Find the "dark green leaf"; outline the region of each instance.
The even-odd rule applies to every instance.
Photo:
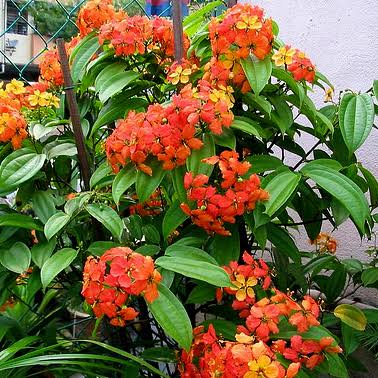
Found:
[[[240,254],[240,239],[238,227],[237,225],[232,225],[228,228],[231,233],[232,234],[228,236],[216,235],[212,238],[211,249],[211,253],[220,266],[227,265],[232,261],[238,261]]]
[[[165,254],[166,256],[177,257],[189,258],[194,260],[198,260],[210,263],[211,264],[217,265],[217,261],[210,255],[206,252],[201,249],[188,245],[181,244],[179,240],[178,242],[173,244],[166,249]]]
[[[156,254],[160,251],[160,246],[156,245],[144,245],[139,247],[135,250],[135,251],[145,256],[152,256]]]
[[[40,223],[32,218],[32,217],[20,214],[12,213],[8,214],[0,215],[0,226],[8,226],[28,229],[33,230],[40,231],[44,230]]]
[[[32,195],[33,208],[35,213],[42,223],[46,223],[50,217],[56,213],[55,203],[54,198],[50,192],[46,191],[37,191]]]
[[[20,242],[15,242],[11,247],[4,250],[0,250],[0,261],[3,266],[9,270],[16,273],[20,274],[25,272],[29,268],[31,260],[31,253],[28,247],[24,243]]]
[[[276,157],[268,155],[251,155],[253,156],[249,156],[245,159],[250,163],[251,163],[251,167],[248,172],[248,175],[252,173],[256,173],[258,174],[269,171],[272,171],[283,165],[281,160]]]
[[[44,230],[45,235],[47,239],[48,240],[49,240],[54,236],[68,224],[70,220],[70,216],[62,211],[59,211],[50,218],[49,219],[45,225]]]
[[[136,190],[138,198],[140,203],[147,201],[153,193],[158,187],[163,179],[167,171],[163,169],[162,165],[158,160],[153,160],[149,165],[152,169],[152,176],[150,176],[145,173],[141,171],[137,171],[136,186]]]
[[[181,210],[180,205],[180,201],[177,200],[171,205],[164,215],[162,229],[163,227],[163,236],[166,240],[168,236],[188,218],[188,216]]]
[[[215,153],[215,148],[214,137],[210,134],[203,134],[202,137],[203,145],[201,149],[197,150],[193,150],[186,162],[186,166],[188,171],[193,173],[193,175],[204,174],[210,176],[214,168],[213,165],[202,162],[202,158],[203,159],[214,156],[216,152]]]
[[[112,186],[112,195],[115,203],[118,204],[123,193],[131,186],[136,182],[137,172],[133,164],[129,164],[129,165],[123,168],[115,177]]]
[[[41,242],[33,246],[31,250],[31,257],[34,263],[41,269],[46,260],[50,257],[54,250],[56,246],[57,242],[55,238],[51,239],[47,242]]]

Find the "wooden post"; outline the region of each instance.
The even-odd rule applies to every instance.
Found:
[[[175,56],[175,60],[179,62],[183,59],[184,55],[184,47],[183,24],[183,20],[181,2],[183,0],[172,0],[172,12],[173,26],[174,38]]]
[[[78,154],[81,177],[84,183],[84,187],[87,192],[90,188],[89,184],[90,176],[90,168],[83,134],[81,126],[80,114],[74,90],[67,54],[65,47],[65,43],[62,38],[58,38],[56,42],[60,61],[64,80],[65,91],[71,120]]]

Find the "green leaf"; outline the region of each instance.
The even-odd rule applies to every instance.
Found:
[[[48,160],[61,156],[72,156],[77,155],[77,149],[75,144],[71,142],[64,142],[60,140],[56,140],[47,144],[43,149],[43,153],[46,154]]]
[[[201,283],[196,286],[190,293],[186,302],[186,303],[201,304],[205,303],[205,302],[214,300],[216,293],[216,289],[214,286],[206,284]]]
[[[121,63],[117,62],[105,67],[98,75],[95,82],[95,88],[97,93],[98,91],[100,100],[103,104],[111,97],[118,93],[132,82],[136,80],[140,76],[136,72],[130,71],[125,71],[126,63]]]
[[[184,186],[184,177],[186,173],[186,171],[185,166],[180,166],[171,171],[171,174],[174,191],[180,203],[185,202],[187,202],[187,194],[186,190]]]
[[[371,96],[368,94],[361,94],[355,95],[348,93],[343,96],[340,104],[339,117],[341,133],[351,155],[362,145],[368,136],[372,128],[374,121],[374,105]]]
[[[341,323],[341,328],[343,340],[343,344],[345,351],[346,355],[348,355],[352,353],[359,347],[360,343],[357,333],[352,327],[350,327],[344,323]]]
[[[152,256],[156,254],[160,251],[160,246],[156,245],[144,245],[139,247],[134,251],[146,256]]]
[[[346,207],[339,202],[336,198],[332,198],[331,203],[331,208],[335,223],[337,227],[343,223],[348,219],[350,215],[349,211],[345,208]]]
[[[195,260],[191,258],[182,256],[178,257],[163,256],[154,261],[156,265],[168,270],[170,270],[188,277],[194,278],[211,284],[218,287],[230,287],[231,283],[228,275],[222,267],[200,260]]]
[[[123,193],[131,186],[136,182],[137,172],[133,164],[129,164],[129,165],[123,168],[115,177],[112,186],[112,195],[115,203],[118,204]]]
[[[373,92],[378,102],[378,80],[374,80],[373,85]]]
[[[251,167],[248,172],[248,175],[255,173],[259,174],[264,172],[271,171],[275,170],[283,165],[282,161],[276,157],[268,155],[251,155],[253,156],[249,156],[245,159],[250,163],[251,163]]]
[[[8,214],[0,215],[0,226],[6,226],[22,228],[33,230],[41,231],[44,229],[43,228],[39,222],[38,222],[34,219],[32,217],[20,214],[12,213],[13,214]]]
[[[101,126],[107,125],[116,120],[124,118],[130,110],[134,110],[140,108],[144,109],[147,105],[147,101],[141,98],[131,98],[125,95],[121,94],[113,98],[103,107],[102,107],[94,124],[91,133],[91,137]]]
[[[302,173],[312,179],[318,185],[338,200],[350,212],[351,216],[361,233],[364,234],[364,228],[365,220],[369,217],[370,213],[369,207],[366,199],[360,188],[351,180],[347,177],[340,173],[323,165],[310,164],[310,166],[306,165],[301,169]]]
[[[363,283],[365,286],[370,285],[378,281],[378,268],[374,267],[367,268],[369,269],[364,270],[361,276],[361,279]]]
[[[13,191],[23,183],[27,181],[35,175],[42,167],[46,159],[46,155],[34,153],[27,149],[20,149],[13,152],[2,161],[0,167],[0,196],[7,194]]]
[[[270,115],[272,110],[272,106],[270,102],[266,100],[263,96],[259,96],[252,93],[248,93],[244,96],[246,103],[247,103],[252,105],[257,108],[261,111],[269,115]]]
[[[272,72],[272,65],[271,60],[269,55],[263,60],[259,60],[254,56],[250,56],[240,61],[245,74],[250,85],[254,93],[257,95],[263,90],[265,86],[268,82],[271,76]]]
[[[142,231],[146,241],[149,242],[156,244],[159,244],[160,240],[160,234],[158,230],[154,225],[150,224],[145,224],[147,225],[142,226]]]
[[[211,324],[213,325],[217,335],[222,336],[227,340],[235,341],[235,336],[237,332],[236,326],[233,322],[221,319],[209,319],[201,323],[202,326],[203,324],[207,330],[209,328],[207,327]]]
[[[47,242],[41,242],[33,246],[31,250],[31,257],[34,263],[40,268],[44,265],[45,261],[51,256],[56,246],[57,242],[55,238],[51,239]]]
[[[336,307],[334,311],[334,315],[338,318],[344,323],[353,328],[360,331],[364,331],[367,323],[366,315],[357,307],[353,305],[347,304],[341,304]]]
[[[93,189],[98,184],[107,176],[112,172],[112,170],[110,166],[107,161],[106,161],[99,166],[92,175],[90,179],[90,188]]]
[[[329,119],[329,118],[322,114],[321,112],[317,111],[316,114],[316,119],[318,128],[318,130],[320,126],[321,134],[324,135],[329,131],[332,135],[334,132],[334,127],[332,123]]]
[[[108,206],[101,204],[91,204],[86,206],[88,213],[96,219],[108,229],[111,233],[115,239],[120,240],[123,232],[124,225],[121,219],[115,210]]]
[[[79,252],[71,248],[65,248],[58,251],[46,260],[44,264],[41,269],[41,280],[43,288],[46,288],[58,274],[68,267],[74,260]]]
[[[348,372],[345,365],[343,361],[338,354],[334,353],[325,353],[326,358],[328,362],[328,373],[332,376],[342,378],[348,378],[349,376]]]
[[[175,351],[167,347],[152,347],[154,348],[149,348],[144,350],[141,355],[141,357],[147,360],[164,363],[175,363],[177,359]]]
[[[267,232],[268,230],[267,236],[268,240],[282,253],[286,254],[290,257],[293,262],[299,265],[301,264],[301,257],[298,248],[293,240],[287,231],[272,223],[267,224]]]
[[[70,216],[62,211],[59,211],[51,217],[46,223],[44,228],[44,232],[47,239],[48,240],[49,240],[59,232],[64,227],[68,224],[70,220]]]
[[[0,359],[1,363],[3,363],[8,360],[21,350],[27,348],[31,344],[41,339],[39,337],[35,336],[27,336],[15,342],[7,348],[3,349],[0,353]]]
[[[378,183],[376,179],[372,173],[361,165],[362,164],[358,164],[359,169],[363,175],[367,183],[369,188],[370,200],[371,205],[373,209],[377,207],[378,205]]]
[[[328,168],[336,171],[340,171],[343,167],[339,162],[333,159],[315,159],[317,160],[310,161],[307,163],[306,164],[306,168],[315,166],[315,167],[320,165],[326,168]]]
[[[143,172],[138,169],[136,180],[136,190],[139,202],[143,203],[148,200],[153,193],[158,187],[163,179],[167,171],[163,169],[162,164],[156,160],[152,160],[149,165],[152,169],[152,177]]]
[[[285,82],[292,91],[298,97],[300,106],[302,105],[305,96],[305,92],[303,86],[296,81],[290,73],[283,69],[276,68],[272,68],[272,76],[273,76],[280,80]]]
[[[223,128],[223,131],[221,135],[216,135],[212,136],[214,137],[215,144],[221,146],[229,148],[233,150],[235,150],[236,146],[236,139],[234,134],[231,128]]]
[[[265,213],[272,216],[287,202],[296,189],[300,180],[300,176],[290,171],[286,171],[281,173],[277,175],[270,181],[268,183],[264,189],[269,193],[269,199],[265,203]]]
[[[9,270],[20,274],[25,272],[29,268],[31,260],[31,253],[28,247],[24,243],[20,242],[15,242],[11,247],[4,250],[0,251],[0,261],[3,266]]]
[[[214,168],[213,165],[202,162],[202,158],[203,159],[216,155],[215,147],[214,138],[211,134],[203,134],[202,137],[203,145],[201,149],[197,150],[193,150],[191,154],[188,158],[186,162],[187,171],[193,173],[193,175],[204,174],[210,176]]]
[[[262,137],[263,136],[261,132],[261,127],[258,122],[248,118],[244,117],[235,117],[232,124],[231,123],[231,128],[239,130],[250,135],[258,137]]]
[[[188,258],[194,260],[202,261],[206,262],[210,264],[218,265],[217,261],[209,254],[201,249],[187,245],[182,244],[178,242],[168,247],[165,252],[165,256],[175,257],[179,257]]]
[[[42,223],[46,223],[50,217],[56,213],[55,203],[53,195],[47,191],[36,191],[32,196],[33,208],[35,213]]]
[[[72,78],[74,82],[80,81],[83,77],[86,71],[87,64],[90,62],[93,56],[100,47],[98,40],[98,36],[96,34],[90,33],[81,40],[72,53],[73,58],[70,58],[71,64],[71,72]]]
[[[282,97],[278,96],[270,96],[269,99],[273,105],[275,109],[271,114],[271,118],[273,122],[277,125],[283,135],[292,125],[293,123],[293,116],[292,111],[286,101]]]
[[[89,247],[88,248],[88,252],[97,256],[101,256],[106,251],[112,248],[119,246],[119,244],[112,241],[98,241],[91,243]]]
[[[232,261],[238,261],[240,256],[240,238],[238,229],[238,225],[232,225],[228,228],[231,233],[232,234],[228,236],[216,235],[212,238],[212,242],[210,247],[212,256],[214,257],[218,264],[222,266],[227,265]]]
[[[161,283],[158,288],[159,292],[159,297],[152,302],[148,304],[149,309],[156,320],[166,333],[176,341],[177,341],[180,346],[188,351],[190,349],[192,341],[192,328],[190,320],[186,311],[182,304],[172,292]]]
[[[180,201],[175,201],[169,208],[167,212],[165,213],[162,226],[164,239],[167,239],[168,236],[188,218],[188,216],[181,210],[180,205]]]

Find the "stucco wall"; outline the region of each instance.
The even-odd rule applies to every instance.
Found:
[[[335,94],[340,90],[348,88],[357,91],[364,91],[370,88],[374,79],[378,79],[378,66],[377,62],[378,46],[378,0],[316,0],[312,1],[300,0],[257,0],[249,2],[264,8],[267,16],[272,17],[278,24],[280,28],[280,37],[284,42],[305,51],[316,65],[318,69],[328,77],[335,87]],[[369,245],[373,245],[374,241],[361,240],[352,223],[346,223],[333,233],[339,241],[338,255],[345,257],[353,256],[363,260],[368,259],[364,251]],[[378,177],[378,130],[373,130],[367,142],[358,152],[358,159]],[[323,93],[319,92],[313,96],[316,102],[321,107]],[[312,141],[308,138],[301,141],[307,148],[312,145]],[[300,237],[300,245],[309,248],[305,237]],[[369,297],[368,303],[375,298]],[[374,302],[378,305],[378,299]]]

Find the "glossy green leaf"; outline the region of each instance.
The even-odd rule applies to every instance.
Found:
[[[364,142],[368,136],[372,128],[374,121],[374,105],[371,96],[368,94],[360,94],[356,95],[348,93],[343,96],[340,106],[339,115],[341,133],[350,153],[353,154]]]
[[[251,163],[251,167],[248,172],[248,174],[255,173],[259,174],[264,172],[271,171],[275,170],[283,165],[282,161],[276,157],[268,155],[251,155],[253,156],[249,156],[245,159],[250,163]]]
[[[113,98],[103,107],[102,107],[94,124],[91,133],[91,137],[101,127],[109,124],[119,119],[123,119],[130,110],[141,108],[146,108],[147,104],[146,100],[139,98],[130,98],[122,94]]]
[[[272,72],[272,64],[271,59],[268,55],[264,60],[260,60],[254,56],[250,56],[240,61],[245,74],[250,85],[254,93],[257,95],[263,90],[265,86],[268,82],[271,76]]]
[[[136,190],[139,202],[144,202],[148,200],[153,193],[158,187],[163,179],[167,171],[163,169],[162,165],[158,160],[153,160],[149,165],[152,170],[152,177],[143,172],[138,169],[136,180]]]
[[[300,176],[290,171],[286,171],[279,174],[274,177],[264,188],[269,194],[269,199],[265,203],[265,213],[272,216],[287,202],[296,189],[300,180]]]
[[[196,286],[190,293],[186,302],[186,303],[201,304],[205,303],[205,302],[214,300],[216,293],[216,287],[211,285],[201,283]]]
[[[93,56],[100,47],[98,40],[98,36],[96,34],[90,33],[82,39],[79,43],[75,48],[73,52],[73,57],[70,58],[71,62],[71,72],[72,78],[74,82],[80,81],[83,77],[86,71],[87,64],[90,62]]]
[[[107,175],[111,174],[112,170],[110,166],[107,161],[103,163],[95,170],[90,179],[90,186],[91,190],[93,188],[103,180]]]
[[[175,257],[179,257],[188,258],[194,260],[202,261],[206,262],[210,264],[218,265],[217,261],[210,254],[206,252],[201,249],[188,245],[182,244],[178,242],[171,245],[166,249],[165,254],[166,256]]]
[[[163,228],[163,236],[165,240],[177,227],[179,227],[188,217],[181,209],[180,205],[180,201],[177,200],[172,204],[166,212],[163,219],[162,230]]]
[[[150,243],[159,244],[160,242],[160,234],[157,228],[152,224],[147,224],[143,226],[142,227],[142,232],[146,241]]]
[[[244,98],[245,98],[246,103],[250,104],[266,114],[270,115],[272,110],[272,106],[271,103],[262,96],[256,95],[252,93],[247,93]]]
[[[31,260],[31,253],[28,247],[24,243],[20,242],[16,242],[9,248],[0,251],[0,261],[3,266],[9,270],[13,272],[20,274],[25,272],[29,268]]]
[[[228,236],[216,235],[212,238],[212,242],[210,247],[211,253],[219,265],[228,265],[232,261],[238,261],[240,256],[240,239],[238,227],[237,225],[232,225],[228,228],[231,233],[232,234]]]
[[[317,160],[310,161],[306,163],[306,169],[310,167],[310,168],[314,166],[323,166],[323,167],[337,171],[340,171],[343,167],[339,162],[333,159],[315,159]]]
[[[120,240],[121,238],[124,226],[122,221],[117,212],[110,207],[102,204],[91,204],[86,206],[86,210],[87,210],[89,214],[99,221],[103,226],[109,230],[115,239]]]
[[[98,256],[100,256],[106,251],[109,249],[119,246],[119,243],[116,243],[112,241],[98,241],[91,243],[89,247],[88,246],[88,251],[91,254]]]
[[[364,234],[364,228],[365,220],[368,219],[370,213],[368,204],[361,190],[352,180],[340,173],[323,165],[310,164],[310,166],[306,165],[302,168],[302,173],[316,182],[316,184],[328,192],[339,201],[350,212],[351,216],[361,233]]]
[[[115,177],[112,186],[112,195],[115,203],[118,204],[123,193],[129,188],[136,182],[137,171],[132,163],[120,170],[120,171]]]
[[[235,150],[236,146],[236,139],[234,134],[231,128],[224,128],[222,134],[220,135],[213,135],[214,140],[215,144],[221,146],[229,148],[233,150]]]
[[[292,91],[298,97],[300,106],[302,105],[303,100],[305,96],[305,92],[303,86],[294,79],[291,73],[283,69],[277,68],[273,68],[272,71],[272,76],[273,76],[280,80],[285,82]]]
[[[159,292],[159,297],[151,303],[148,304],[149,309],[156,320],[166,333],[176,341],[184,349],[189,350],[192,340],[192,326],[188,315],[184,307],[174,294],[167,288],[164,285],[160,284],[158,288]]]
[[[160,251],[160,246],[158,245],[144,245],[139,247],[134,251],[146,256],[152,256],[156,254]]]
[[[191,258],[182,256],[178,257],[163,256],[154,261],[156,265],[168,270],[170,270],[183,275],[206,282],[218,287],[227,287],[232,286],[228,275],[222,267],[200,260],[195,260]]]
[[[362,311],[357,307],[353,305],[347,304],[341,304],[336,307],[334,311],[334,315],[347,325],[355,329],[360,331],[364,331],[367,323],[366,317]]]
[[[325,356],[328,363],[328,372],[331,376],[341,378],[348,378],[349,376],[348,372],[345,365],[343,361],[338,354],[334,353],[325,353]]]
[[[31,250],[31,257],[34,263],[40,268],[44,265],[45,261],[51,256],[55,248],[57,243],[56,238],[52,238],[54,239],[51,239],[47,242],[41,242],[33,246]]]
[[[277,126],[283,135],[292,125],[293,123],[293,116],[292,111],[286,101],[282,97],[278,96],[270,96],[269,99],[274,106],[274,110],[271,114],[271,119]]]
[[[58,274],[68,267],[73,261],[76,257],[79,252],[71,248],[65,248],[60,250],[47,259],[41,269],[41,280],[43,288],[46,288]]]
[[[361,279],[364,285],[366,286],[372,284],[373,284],[378,281],[378,268],[374,267],[367,268],[369,269],[364,270],[361,276]]]
[[[345,222],[349,217],[350,215],[349,211],[346,209],[344,205],[339,202],[336,198],[332,198],[331,203],[331,207],[332,213],[336,226],[338,226]]]
[[[202,162],[202,158],[203,159],[216,155],[214,137],[210,134],[203,134],[202,137],[203,145],[201,149],[197,150],[193,150],[191,154],[188,158],[186,162],[186,166],[188,171],[193,173],[193,175],[204,174],[210,176],[215,166]]]
[[[202,326],[203,324],[207,330],[210,324],[213,325],[217,335],[222,337],[227,340],[234,341],[235,341],[235,336],[237,332],[236,326],[237,325],[232,322],[227,320],[221,319],[209,319],[201,323]]]
[[[46,154],[48,160],[61,156],[72,156],[77,155],[77,149],[75,143],[71,142],[64,142],[60,140],[56,140],[56,141],[51,142],[46,145],[43,150],[43,153]]]
[[[255,121],[254,120],[243,117],[235,117],[232,124],[231,123],[231,128],[242,131],[242,132],[258,137],[262,137],[261,130],[261,126]]]
[[[332,135],[334,132],[334,127],[332,123],[330,120],[328,120],[330,119],[320,112],[316,112],[316,116],[317,126],[320,126],[316,129],[321,130],[322,130],[321,134],[324,135],[329,131]]]
[[[344,323],[341,323],[341,328],[343,340],[343,344],[345,351],[346,355],[348,355],[352,353],[359,347],[360,343],[356,330],[355,330]]]
[[[186,190],[184,186],[184,177],[186,173],[186,171],[185,166],[180,166],[171,171],[172,182],[175,194],[180,202],[180,203],[187,202],[187,195]]]
[[[36,191],[32,196],[32,200],[34,212],[41,221],[41,222],[45,224],[51,216],[55,214],[56,212],[55,204],[53,195],[47,191]]]
[[[0,196],[7,194],[13,191],[23,183],[27,181],[35,175],[42,167],[46,159],[46,155],[32,152],[28,149],[19,149],[9,155],[1,162],[0,169]]]
[[[43,229],[42,225],[37,221],[31,217],[26,215],[11,213],[12,214],[8,214],[0,215],[0,226],[8,226],[12,227],[23,228],[33,230],[42,231]]]
[[[104,103],[110,98],[118,93],[139,77],[138,73],[131,71],[125,71],[126,64],[117,62],[112,64],[105,67],[98,75],[96,79],[95,84],[96,92],[98,92],[100,101]]]
[[[68,224],[70,220],[70,216],[62,211],[59,211],[50,218],[48,220],[45,225],[44,230],[45,235],[47,239],[48,240],[49,240],[54,236]]]

